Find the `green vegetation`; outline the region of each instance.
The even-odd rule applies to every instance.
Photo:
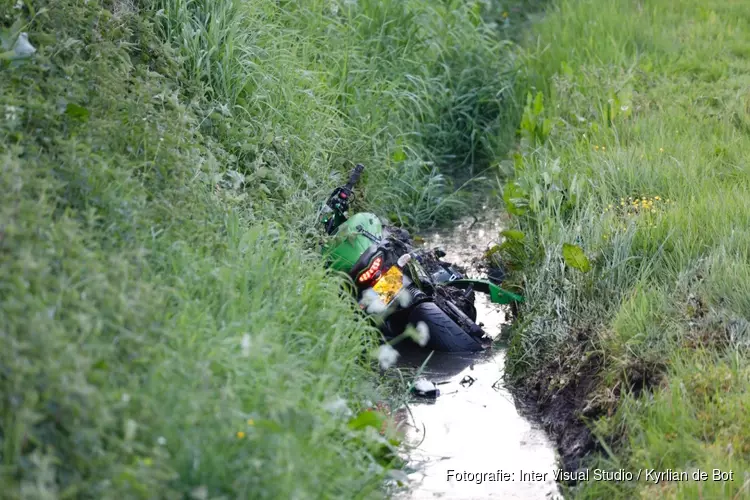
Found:
[[[591,464],[616,469],[733,470],[734,481],[641,483],[587,482],[574,491],[579,498],[738,498],[750,496],[750,418],[750,362],[750,299],[750,92],[750,4],[728,0],[702,1],[556,0],[526,43],[527,51],[521,65],[530,94],[521,124],[522,144],[509,171],[515,181],[505,186],[505,202],[522,234],[503,249],[527,298],[512,343],[509,366],[513,375],[541,388],[543,397],[566,390],[573,395],[591,375],[595,383],[575,401],[577,413],[589,419],[604,447]]]
[[[447,176],[464,181],[513,140],[513,123],[502,116],[512,105],[507,74],[514,66],[496,29],[481,19],[485,8],[475,2],[418,0],[395,1],[153,0],[6,0],[0,4],[0,193],[0,481],[3,497],[58,498],[199,498],[361,498],[382,496],[388,465],[377,423],[361,416],[350,423],[337,411],[345,402],[354,415],[382,397],[368,351],[376,345],[376,334],[341,288],[342,279],[325,271],[316,252],[319,234],[313,229],[320,204],[356,161],[367,164],[361,189],[366,206],[414,228],[449,218],[461,204]],[[37,53],[18,60],[13,49],[20,32],[26,32]]]
[[[549,394],[583,386],[575,407],[592,425],[603,446],[591,464],[617,469],[734,470],[734,482],[619,483],[589,482],[573,492],[582,498],[660,496],[717,498],[750,495],[750,484],[741,474],[750,468],[750,363],[750,201],[747,165],[750,148],[750,8],[741,2],[555,0],[516,59],[503,41],[535,1],[499,3],[458,0],[353,1],[7,0],[0,5],[0,473],[3,496],[35,498],[169,497],[344,498],[380,497],[391,466],[379,418],[361,411],[386,397],[370,355],[378,335],[342,290],[342,278],[323,269],[317,251],[320,232],[314,228],[319,205],[356,161],[368,165],[361,185],[362,205],[408,227],[423,227],[452,218],[466,203],[454,189],[504,156],[519,122],[521,141],[513,160],[501,164],[503,202],[516,221],[500,251],[526,299],[510,350],[509,373]],[[22,31],[38,51],[18,59],[14,46]],[[524,108],[515,105],[512,89],[530,90]]]

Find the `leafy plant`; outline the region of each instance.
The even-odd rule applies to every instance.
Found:
[[[583,249],[579,246],[567,243],[564,243],[562,247],[562,255],[566,264],[571,267],[585,273],[591,270],[590,262]]]
[[[368,167],[358,187],[360,206],[418,227],[430,226],[463,210],[462,180],[487,167],[509,143],[515,123],[508,49],[465,2],[395,1],[326,2],[130,0],[107,1],[42,0],[0,2],[0,315],[4,319],[0,336],[0,483],[7,498],[99,497],[103,494],[132,498],[235,497],[241,498],[380,497],[384,468],[401,465],[391,457],[395,444],[369,426],[352,430],[321,403],[335,393],[357,405],[383,395],[379,378],[361,356],[378,342],[377,331],[355,313],[357,304],[343,292],[341,278],[325,271],[321,256],[307,245],[321,204],[357,161]],[[28,34],[24,60],[6,63],[23,32]]]
[[[511,214],[519,216],[523,215],[527,212],[529,203],[528,200],[528,196],[524,189],[518,184],[514,182],[506,183],[503,193],[503,199],[505,203],[506,209]]]
[[[529,146],[534,147],[545,143],[552,129],[552,121],[544,116],[543,94],[539,91],[533,97],[531,92],[527,92],[526,102],[520,124],[520,131],[522,138],[528,142]]]

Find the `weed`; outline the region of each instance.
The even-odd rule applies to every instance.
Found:
[[[394,444],[363,422],[351,426],[341,412],[329,412],[331,398],[340,398],[356,416],[384,396],[368,353],[377,347],[377,332],[356,310],[339,277],[326,271],[314,247],[316,210],[356,160],[367,165],[361,188],[362,206],[414,227],[442,221],[461,205],[451,180],[484,168],[503,143],[504,111],[511,101],[504,46],[464,2],[196,1],[169,0],[0,2],[3,54],[24,35],[24,57],[0,57],[0,438],[2,494],[12,497],[159,497],[365,498],[382,496]]]
[[[747,330],[747,248],[750,243],[747,171],[743,169],[750,143],[747,129],[746,60],[722,46],[749,33],[749,7],[728,0],[711,3],[658,1],[643,5],[626,1],[558,0],[526,41],[521,89],[531,91],[520,128],[523,140],[505,199],[529,250],[525,262],[516,263],[511,279],[524,284],[525,302],[509,359],[510,374],[537,382],[547,376],[568,377],[573,362],[559,359],[563,351],[579,357],[585,349],[602,358],[595,386],[573,402],[582,409],[593,400],[607,403],[587,415],[598,421],[594,427],[601,446],[592,463],[609,467],[673,469],[747,469],[750,456],[742,438],[747,432],[732,413],[746,404]],[[676,497],[737,498],[747,493],[744,477],[734,481],[678,482],[662,487],[590,482],[574,490],[582,498],[672,495]],[[569,344],[581,344],[576,332],[594,332],[581,349],[564,349]]]

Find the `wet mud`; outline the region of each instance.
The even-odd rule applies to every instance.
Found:
[[[601,360],[597,355],[585,356],[586,340],[581,338],[581,342],[561,351],[557,359],[546,366],[535,375],[519,381],[513,387],[513,392],[530,415],[539,422],[555,444],[559,455],[561,468],[567,471],[576,471],[584,466],[583,461],[585,456],[600,449],[586,422],[594,420],[614,408],[614,398],[610,401],[596,395],[597,385],[597,375],[601,370]]]

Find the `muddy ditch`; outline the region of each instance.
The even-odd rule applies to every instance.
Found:
[[[514,396],[521,401],[521,405],[530,416],[539,422],[555,444],[559,455],[562,468],[567,471],[575,471],[583,467],[584,460],[587,455],[601,449],[586,422],[595,420],[613,409],[615,394],[603,395],[595,393],[599,387],[597,376],[601,371],[601,358],[597,355],[587,354],[587,347],[591,347],[586,333],[582,333],[576,342],[562,348],[555,359],[533,374],[514,381],[511,385]]]
[[[414,398],[407,407],[398,409],[394,416],[401,425],[409,451],[407,471],[411,486],[396,497],[401,499],[472,498],[562,499],[555,475],[560,463],[553,442],[546,434],[544,420],[537,420],[533,408],[525,404],[526,399],[517,397],[506,384],[504,375],[506,348],[501,342],[494,342],[486,352],[474,355],[433,353],[420,376],[433,383],[440,394],[435,398]],[[502,213],[489,212],[480,218],[468,217],[451,229],[422,235],[425,248],[440,247],[446,252],[445,260],[461,267],[472,277],[486,277],[487,270],[482,268],[481,260],[485,250],[498,241],[504,220]],[[491,303],[486,295],[478,293],[476,297],[477,319],[491,338],[499,340],[503,328],[509,324],[507,308]],[[395,346],[401,354],[399,366],[412,370],[422,365],[429,353],[409,343]]]
[[[589,330],[580,330],[566,343],[560,347],[555,357],[531,374],[525,374],[510,383],[514,395],[533,418],[539,422],[555,443],[563,470],[573,472],[586,467],[586,459],[595,453],[605,451],[590,429],[592,423],[603,416],[612,417],[617,408],[624,389],[636,396],[661,384],[666,367],[663,360],[631,360],[622,366],[622,377],[610,387],[601,381],[605,363],[601,349],[597,347],[593,332]],[[608,446],[612,447],[625,436],[609,436]],[[567,486],[574,486],[577,481],[568,481]]]

